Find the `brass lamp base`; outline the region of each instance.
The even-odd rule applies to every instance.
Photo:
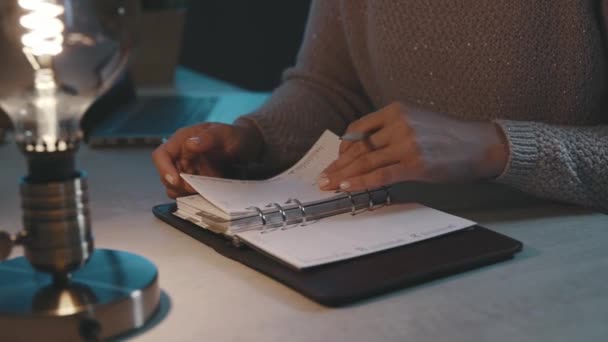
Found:
[[[142,327],[157,311],[160,301],[160,290],[158,286],[158,275],[156,267],[145,258],[129,253],[120,251],[96,249],[86,266],[72,273],[70,285],[62,287],[55,285],[50,275],[34,270],[27,260],[21,257],[0,263],[0,335],[3,341],[96,341],[124,334]]]

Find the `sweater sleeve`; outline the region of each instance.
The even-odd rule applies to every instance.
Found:
[[[259,110],[238,119],[251,121],[260,131],[266,143],[261,158],[261,167],[268,172],[280,171],[295,163],[314,143],[326,128],[340,135],[349,123],[361,115],[370,112],[371,108],[354,69],[344,34],[340,14],[340,2],[319,0],[312,3],[303,42],[299,52],[295,66],[286,70],[283,75],[283,82],[273,93],[269,99]]]
[[[590,126],[561,126],[532,122],[497,120],[508,140],[510,148],[510,158],[506,170],[496,181],[513,186],[529,193],[543,197],[590,207],[608,212],[608,125]]]
[[[579,127],[575,126],[562,126],[531,122],[502,120],[497,121],[507,137],[511,151],[507,168],[496,181],[510,185],[535,195],[594,208],[608,213],[608,125]],[[608,32],[608,0],[602,0],[601,9],[604,25],[604,32]],[[608,39],[604,34],[607,44]]]

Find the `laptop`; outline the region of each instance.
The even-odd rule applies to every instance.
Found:
[[[135,98],[109,110],[106,105],[93,110],[98,112],[102,111],[105,115],[95,115],[99,118],[85,130],[87,140],[90,146],[95,147],[142,146],[156,146],[162,143],[163,139],[168,138],[176,131],[181,128],[199,123],[209,122],[232,123],[238,116],[254,111],[268,99],[269,93],[261,93],[236,90],[238,91],[207,92],[140,94]]]

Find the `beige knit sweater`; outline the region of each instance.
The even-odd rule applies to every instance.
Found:
[[[608,130],[606,53],[599,1],[545,0],[536,1],[468,0],[436,1],[418,0],[319,0],[313,2],[305,37],[295,66],[284,73],[284,81],[271,98],[259,111],[248,115],[260,128],[267,144],[264,157],[266,165],[280,169],[287,167],[301,157],[326,128],[341,134],[351,121],[395,101],[444,113],[461,119],[497,121],[504,130],[510,145],[510,159],[506,170],[497,180],[532,194],[608,211]]]

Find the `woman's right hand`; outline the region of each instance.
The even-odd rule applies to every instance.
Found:
[[[224,177],[229,170],[237,164],[244,164],[256,161],[263,148],[263,139],[258,129],[251,122],[244,120],[240,120],[235,124],[231,125],[218,123],[204,123],[183,128],[179,130],[153,152],[152,158],[169,197],[174,198],[196,193],[179,175],[180,172],[215,177]]]

